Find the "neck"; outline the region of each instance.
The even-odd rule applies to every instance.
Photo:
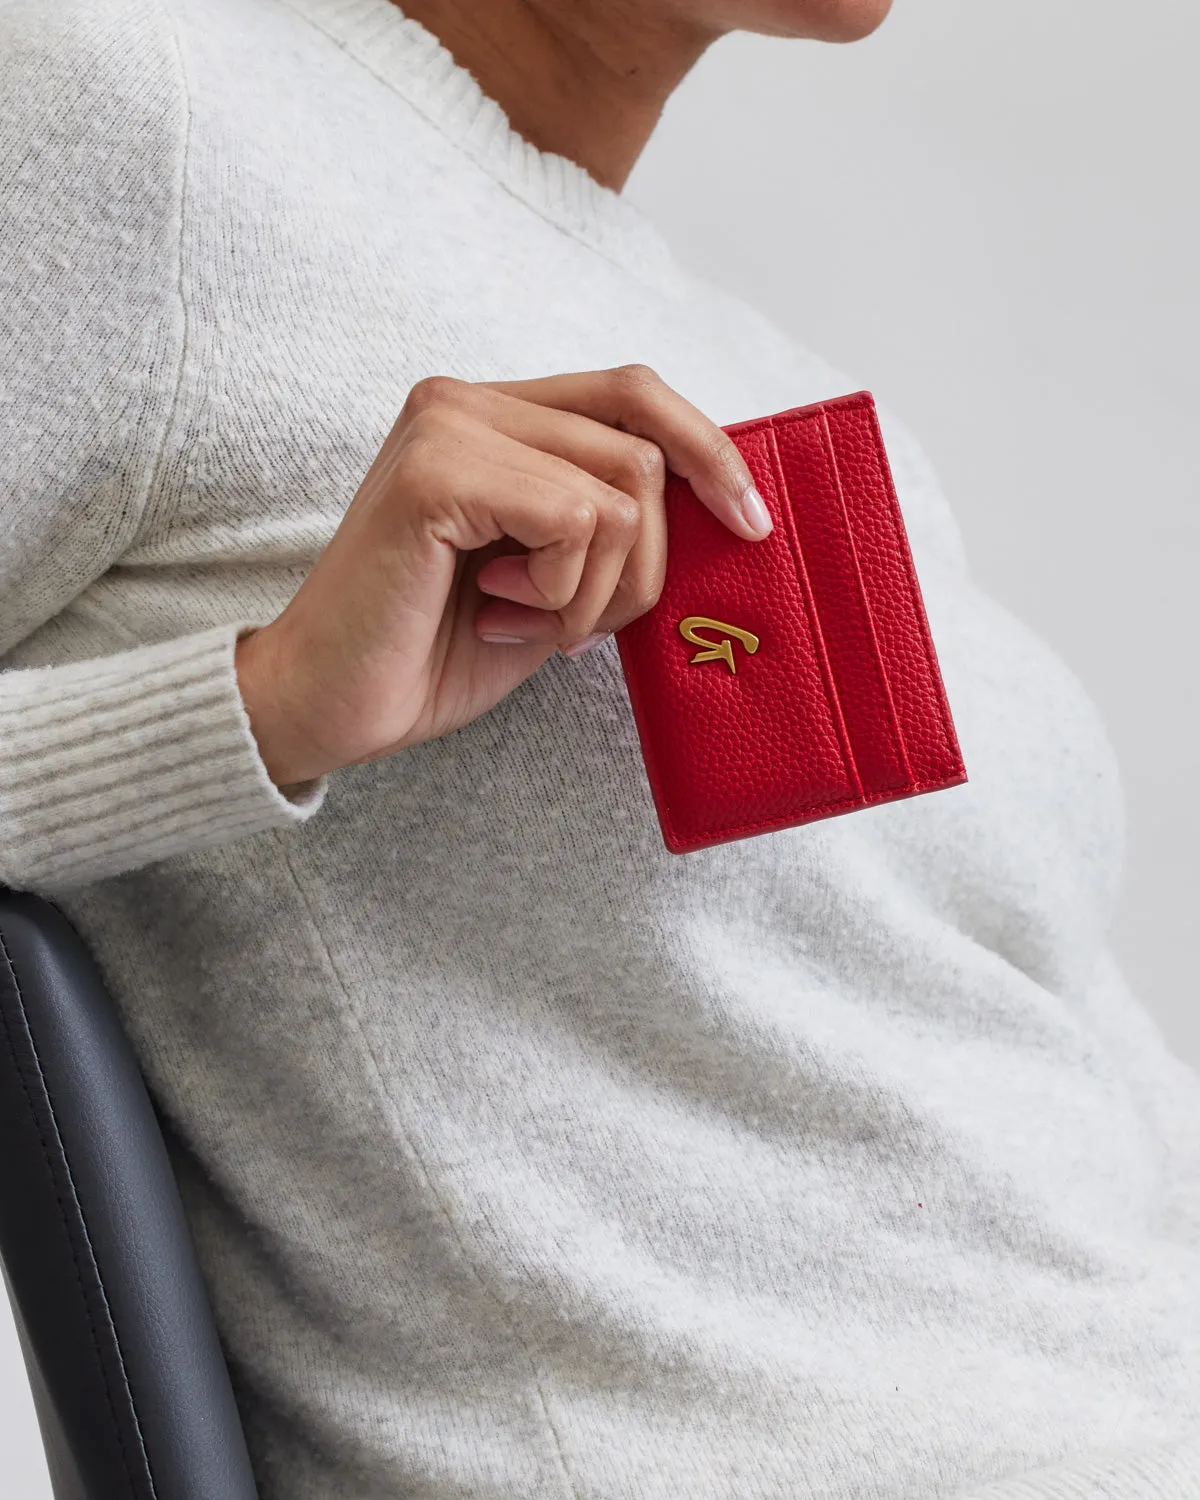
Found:
[[[580,0],[568,6],[549,0],[432,0],[397,0],[404,14],[430,30],[507,114],[513,129],[541,150],[571,158],[602,185],[620,192],[660,117],[666,101],[716,35],[646,14],[640,0]]]

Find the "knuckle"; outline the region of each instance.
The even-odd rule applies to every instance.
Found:
[[[409,390],[405,405],[413,414],[426,412],[431,408],[445,407],[460,402],[466,383],[450,376],[436,375],[424,377],[416,382]]]
[[[614,383],[623,390],[637,394],[644,394],[661,387],[662,382],[656,371],[647,365],[640,363],[630,363],[614,368],[611,373]]]
[[[637,488],[647,487],[660,490],[666,480],[666,461],[662,449],[655,443],[647,439],[634,438],[623,446],[621,468]]]
[[[572,544],[577,544],[589,538],[595,529],[597,518],[597,504],[591,497],[575,498],[566,508],[562,516],[562,523],[565,535]]]

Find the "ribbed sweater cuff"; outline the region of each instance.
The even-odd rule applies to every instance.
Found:
[[[250,622],[224,625],[160,643],[73,664],[0,672],[0,878],[18,888],[52,892],[269,829],[307,821],[322,805],[327,789],[326,777],[305,787],[292,799],[275,788],[261,759],[239,691],[234,662],[235,640],[255,626]]]

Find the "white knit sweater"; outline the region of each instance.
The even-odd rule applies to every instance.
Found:
[[[330,777],[303,803],[277,793],[258,758],[232,670],[235,635],[279,613],[331,535],[415,380],[431,373],[500,380],[644,361],[722,425],[856,388],[748,308],[680,270],[652,224],[570,161],[533,150],[430,33],[384,0],[0,0],[0,876],[57,897],[101,960],[153,1086],[187,1144],[178,1168],[267,1500],[1196,1500],[1200,1483],[1200,1085],[1122,982],[1105,941],[1119,879],[1122,804],[1112,754],[1091,705],[1066,667],[971,582],[952,518],[917,447],[885,412],[883,424],[971,781],[965,787],[676,858],[662,848],[613,642],[572,661],[558,655],[492,711],[448,737]]]

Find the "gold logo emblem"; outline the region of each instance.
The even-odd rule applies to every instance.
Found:
[[[724,660],[732,673],[736,673],[732,641],[738,639],[748,654],[755,654],[759,645],[759,638],[751,633],[729,624],[704,616],[688,616],[681,621],[678,628],[682,636],[691,643],[705,648],[690,658],[690,664],[716,660]],[[700,629],[707,629],[721,634],[724,638],[717,644],[696,633]]]

